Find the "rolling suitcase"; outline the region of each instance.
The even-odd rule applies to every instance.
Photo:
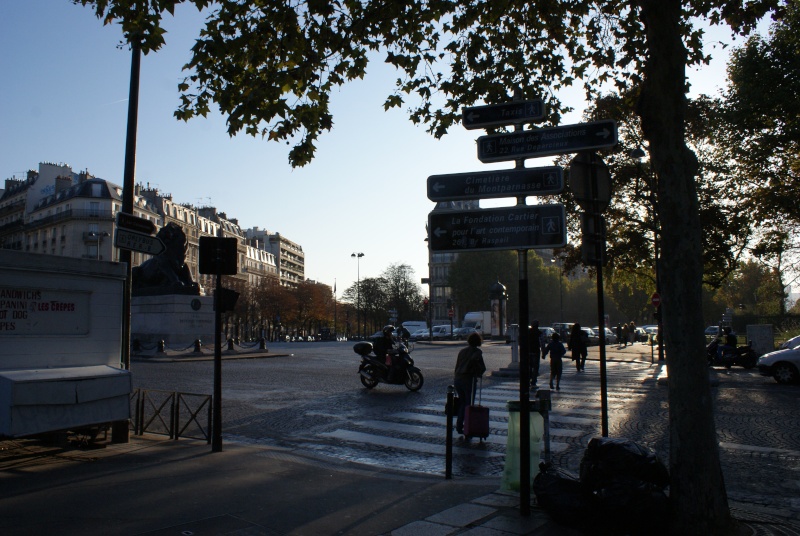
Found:
[[[487,438],[489,434],[489,408],[480,405],[480,394],[479,397],[479,403],[475,405],[475,392],[477,385],[477,380],[475,380],[475,385],[473,386],[472,403],[465,408],[464,425],[464,434],[466,438],[477,437],[483,440]],[[482,377],[481,379],[481,389],[482,387]]]

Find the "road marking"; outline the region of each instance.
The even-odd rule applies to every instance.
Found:
[[[393,448],[410,451],[444,456],[446,452],[445,444],[432,444],[395,438],[379,435],[338,429],[333,432],[320,434],[322,436],[341,440]],[[469,455],[484,458],[502,457],[504,454],[483,450],[455,447],[453,447],[453,454]]]
[[[791,450],[757,446],[740,444],[725,442],[720,442],[719,446],[724,449],[733,450],[764,453],[769,454],[776,454],[796,457],[800,457],[800,452]]]

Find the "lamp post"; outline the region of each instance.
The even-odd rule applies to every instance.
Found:
[[[96,238],[97,242],[96,247],[96,260],[101,260],[100,250],[102,243],[102,237],[110,237],[110,234],[107,232],[98,232],[92,231],[88,233],[89,238],[90,237]]]
[[[365,255],[361,252],[356,253],[352,253],[351,258],[357,258],[357,320],[356,325],[359,332],[359,339],[361,339],[360,326],[359,320],[360,308],[360,259]],[[364,318],[364,331],[366,331],[366,318]]]
[[[553,257],[550,262],[557,263],[558,268],[559,284],[560,306],[560,311],[559,322],[563,323],[563,273],[562,275],[563,260],[558,257]]]
[[[661,295],[661,290],[659,272],[659,260],[660,256],[659,243],[659,228],[657,220],[657,214],[655,211],[655,200],[654,193],[656,185],[656,180],[651,167],[648,179],[645,179],[650,193],[646,196],[640,196],[639,192],[638,181],[642,174],[641,169],[642,163],[646,156],[645,152],[641,147],[637,147],[629,152],[629,157],[636,162],[637,168],[637,181],[635,191],[635,196],[649,201],[651,211],[652,210],[654,250],[654,266],[656,290],[657,294]],[[657,337],[659,361],[663,361],[664,357],[662,341],[663,339],[663,331],[662,312],[656,308],[656,316],[658,328]]]

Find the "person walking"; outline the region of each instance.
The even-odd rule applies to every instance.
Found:
[[[486,370],[485,364],[480,347],[482,343],[482,337],[477,333],[471,333],[467,340],[468,346],[459,351],[454,372],[454,387],[459,400],[456,424],[456,430],[458,434],[463,434],[465,410],[468,405],[472,403],[472,397],[477,380]]]
[[[588,335],[583,331],[578,323],[575,323],[570,334],[569,345],[572,352],[572,360],[575,361],[575,365],[578,372],[582,371],[585,366],[586,359],[588,355]]]
[[[556,384],[555,389],[560,391],[560,381],[563,369],[562,358],[566,353],[566,350],[560,340],[560,337],[558,333],[553,333],[550,343],[545,347],[542,358],[544,358],[550,353],[550,389],[554,388],[553,383],[555,379]]]
[[[628,334],[629,328],[627,323],[623,323],[622,326],[622,336],[623,348],[627,347],[628,341]]]
[[[540,363],[542,348],[541,332],[539,328],[539,320],[534,320],[529,328],[529,332],[528,334],[530,373],[531,387],[537,387],[537,381],[539,373]]]
[[[616,328],[616,332],[618,348],[622,347],[622,327],[620,323],[619,322]]]
[[[632,347],[636,341],[636,326],[634,322],[635,321],[631,321],[628,326],[628,333],[631,345]]]

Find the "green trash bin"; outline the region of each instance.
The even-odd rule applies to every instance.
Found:
[[[520,429],[520,420],[521,406],[519,401],[507,401],[509,416],[506,455],[501,489],[518,492],[520,488],[520,440],[521,436]],[[538,411],[538,402],[530,401],[530,450],[531,486],[538,470],[541,448],[541,442],[544,432],[544,419]]]

